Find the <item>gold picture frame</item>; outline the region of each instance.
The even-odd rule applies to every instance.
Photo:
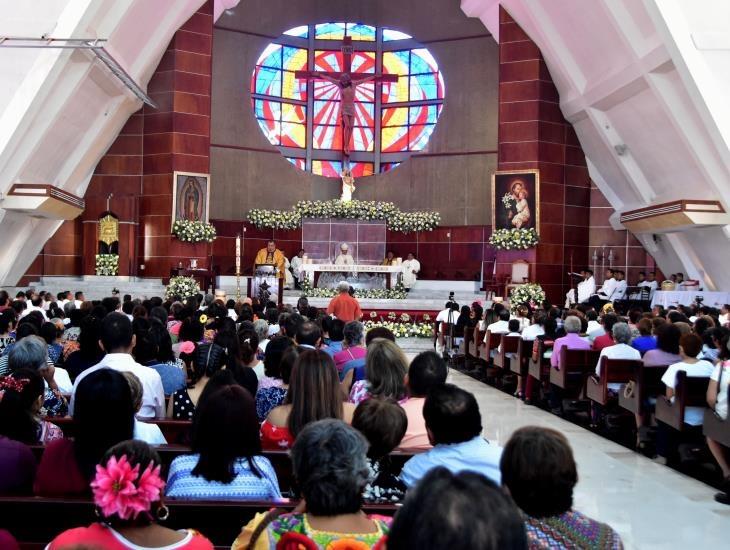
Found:
[[[539,236],[540,232],[540,178],[539,169],[521,170],[495,171],[492,175],[491,197],[492,215],[492,232],[501,229],[512,229],[516,228],[525,229],[534,228]],[[528,209],[523,208],[522,200],[526,201]],[[509,202],[511,207],[507,207],[504,201]],[[523,185],[521,193],[519,184]]]
[[[171,226],[176,220],[183,219],[208,223],[209,219],[210,195],[210,174],[175,171],[173,175],[173,188],[172,217]]]

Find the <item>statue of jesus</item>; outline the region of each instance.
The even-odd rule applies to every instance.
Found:
[[[340,200],[343,202],[349,202],[352,200],[352,196],[356,188],[354,184],[355,180],[351,173],[351,170],[344,168],[341,175],[342,183],[342,192]]]

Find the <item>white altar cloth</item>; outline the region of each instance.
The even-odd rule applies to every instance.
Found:
[[[702,304],[719,309],[724,304],[730,303],[730,292],[700,291],[662,291],[656,290],[651,305],[660,305],[666,309],[670,306],[687,305],[691,305],[697,296],[703,297]]]

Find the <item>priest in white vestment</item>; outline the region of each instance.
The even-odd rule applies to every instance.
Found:
[[[291,265],[290,261],[285,256],[285,267],[284,271],[285,277],[284,289],[290,289],[294,288],[294,279],[292,273],[290,269]]]
[[[583,280],[578,283],[575,289],[571,289],[566,296],[566,308],[570,307],[574,304],[583,303],[587,303],[591,297],[596,291],[595,279],[594,279],[592,270],[582,270],[580,273],[583,278]]]
[[[293,257],[290,263],[291,269],[295,284],[295,288],[299,288],[302,275],[302,271],[301,269],[304,262],[303,258],[305,253],[305,249],[300,249],[297,255]]]
[[[406,260],[402,265],[402,281],[405,288],[409,290],[415,285],[417,279],[417,275],[420,271],[421,267],[419,261],[415,259],[412,253],[409,253]]]
[[[349,245],[346,243],[342,243],[340,246],[340,254],[336,257],[335,261],[335,265],[354,265],[355,263],[353,256],[349,252]]]

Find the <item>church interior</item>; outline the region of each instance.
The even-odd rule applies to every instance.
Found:
[[[720,0],[110,0],[41,0],[3,4],[0,31],[0,247],[0,462],[16,473],[16,457],[28,452],[35,481],[0,480],[1,548],[106,548],[341,548],[458,548],[680,548],[721,545],[730,515],[730,278],[725,259],[730,246],[730,118],[725,92],[730,82],[730,3]],[[347,513],[314,508],[304,479],[318,464],[300,458],[331,452],[316,433],[365,445],[369,478],[356,488]],[[83,380],[111,396],[122,371],[136,380],[139,404],[126,421],[134,423],[134,437],[99,437],[96,451],[84,438]],[[114,476],[120,457],[140,466],[127,483],[141,495],[146,465],[158,486],[130,512],[113,487],[102,502],[99,475]],[[221,438],[246,438],[212,419],[216,406],[252,416],[253,450],[225,451]],[[436,397],[478,409],[476,437],[438,433],[436,415],[458,414]],[[38,490],[69,463],[53,462],[53,446],[76,459],[81,492]],[[202,461],[185,474],[185,460],[210,453],[230,459],[211,479]],[[111,426],[136,393],[133,380],[107,414]],[[493,508],[482,526],[459,497]],[[29,365],[37,342],[49,347],[40,365]],[[449,453],[472,444],[463,467]],[[412,430],[421,430],[422,447],[404,445]],[[252,491],[272,475],[274,487],[269,495]],[[322,371],[335,372],[333,404]],[[392,467],[386,494],[377,485],[383,474]],[[426,502],[440,482],[443,501]],[[468,426],[466,417],[452,416],[449,426]],[[469,513],[459,527],[448,518]],[[399,435],[401,409],[409,424]],[[304,374],[317,360],[322,372]]]

